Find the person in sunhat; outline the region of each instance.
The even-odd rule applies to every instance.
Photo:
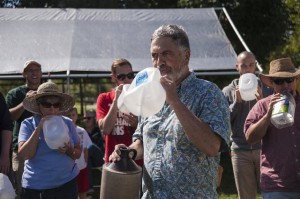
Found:
[[[79,172],[79,170],[75,163],[75,159],[79,158],[81,154],[80,139],[77,134],[73,123],[71,119],[62,115],[70,110],[74,105],[74,99],[69,95],[60,92],[58,86],[52,82],[47,82],[40,85],[34,94],[24,99],[23,104],[24,108],[30,112],[34,113],[34,116],[25,119],[21,124],[18,141],[18,150],[19,156],[25,160],[24,169],[22,180],[21,199],[31,199],[40,198],[38,199],[51,198],[77,199],[78,195],[76,178]],[[62,125],[67,126],[69,139],[69,142],[62,146],[54,150],[47,141],[47,135],[43,130],[43,126],[46,121],[54,117],[59,115],[63,123],[59,123]],[[61,129],[61,128],[53,126],[54,129]]]
[[[290,58],[283,58],[271,61],[270,66],[269,74],[260,74],[261,81],[274,89],[274,94],[258,101],[249,113],[246,119],[244,130],[247,141],[253,144],[260,142],[262,143],[261,160],[261,164],[260,169],[261,173],[260,180],[260,185],[263,199],[280,199],[284,198],[295,199],[300,199],[300,126],[300,99],[299,94],[296,90],[297,81],[300,75],[300,70],[297,70]],[[295,99],[296,105],[294,120],[294,124],[292,126],[279,129],[274,126],[270,121],[273,107],[280,97],[280,94],[285,90],[289,90]]]
[[[32,116],[32,113],[24,109],[23,105],[23,101],[26,96],[31,96],[37,89],[41,83],[42,77],[42,65],[35,60],[29,60],[24,63],[22,74],[25,80],[25,84],[16,87],[12,89],[7,93],[6,97],[6,101],[11,117],[14,122],[13,132],[12,153],[12,167],[15,179],[15,187],[17,196],[16,199],[20,198],[21,183],[22,173],[23,175],[24,161],[18,155],[18,138],[20,126],[22,121],[27,118]]]

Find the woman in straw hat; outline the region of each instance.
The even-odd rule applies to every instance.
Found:
[[[26,119],[22,122],[20,130],[18,142],[19,146],[18,152],[21,158],[25,159],[24,173],[22,179],[21,199],[50,198],[73,199],[78,198],[76,177],[79,172],[74,160],[79,158],[81,154],[80,141],[71,119],[60,115],[66,112],[74,106],[74,99],[70,96],[60,92],[57,85],[52,82],[46,82],[39,86],[35,95],[25,98],[23,102],[25,109],[35,114],[34,116]],[[61,126],[54,125],[62,125],[68,129],[61,133],[67,134],[69,141],[64,143],[64,145],[54,149],[49,143],[50,135],[43,131],[43,124],[51,118],[60,118],[61,123],[58,122],[53,124],[52,129],[48,130],[51,133],[56,134],[60,132],[53,133],[52,130],[62,129]]]
[[[296,90],[297,82],[300,75],[300,71],[296,70],[290,58],[284,58],[275,60],[270,63],[270,67],[269,74],[261,74],[260,77],[261,81],[274,89],[274,94],[258,101],[248,114],[245,124],[245,132],[247,141],[253,144],[261,141],[262,145],[260,172],[261,170],[260,183],[263,199],[276,198],[300,199],[300,133],[300,98],[299,94]],[[280,94],[287,89],[292,94],[295,99],[296,105],[294,120],[294,125],[280,129],[276,128],[271,122],[272,111],[274,104],[281,98]]]

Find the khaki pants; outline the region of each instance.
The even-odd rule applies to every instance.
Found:
[[[255,199],[257,194],[260,180],[260,150],[237,150],[231,152],[232,157],[231,157],[234,174],[235,182],[237,188],[239,199]]]
[[[15,180],[16,198],[17,199],[21,198],[20,197],[20,195],[22,184],[21,186],[22,177],[24,169],[24,160],[20,159],[17,152],[13,152],[12,159],[12,166],[14,174]]]

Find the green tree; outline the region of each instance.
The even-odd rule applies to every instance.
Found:
[[[290,25],[285,31],[285,43],[279,46],[271,53],[270,58],[271,59],[276,59],[282,57],[287,57],[287,56],[291,57],[295,64],[299,66],[300,60],[300,56],[299,52],[300,46],[300,2],[297,0],[284,0],[286,7],[289,14],[289,19]]]
[[[245,1],[241,1],[235,5],[237,6],[228,8],[228,12],[230,13],[231,17],[244,40],[247,44],[251,51],[255,54],[258,61],[264,65],[268,65],[270,53],[280,45],[284,43],[286,39],[286,30],[290,25],[288,19],[288,13],[285,6],[281,0],[249,0]],[[241,46],[241,44],[234,39],[235,35],[233,34],[227,34],[231,41],[234,41],[235,49],[237,53],[244,50]],[[229,30],[228,26],[225,25],[227,31]]]

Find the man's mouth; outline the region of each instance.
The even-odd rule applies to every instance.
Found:
[[[167,74],[168,72],[169,71],[167,66],[165,65],[160,65],[162,66],[158,66],[159,71],[160,69],[161,74]]]

